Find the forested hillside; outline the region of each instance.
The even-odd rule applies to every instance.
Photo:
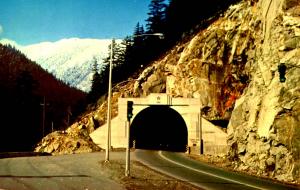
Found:
[[[0,43],[4,45],[10,45],[21,51],[26,57],[35,62],[50,73],[54,75],[58,79],[64,82],[85,92],[89,91],[91,87],[92,67],[95,61],[97,62],[100,68],[102,68],[102,59],[106,56],[107,52],[108,45],[112,41],[109,39],[90,39],[70,38],[66,38],[53,42],[43,42],[27,45],[21,45],[16,42],[12,40],[0,38]]]
[[[80,101],[84,101],[85,94],[75,88],[71,88],[48,73],[39,66],[25,57],[22,53],[10,46],[4,46],[0,44],[0,104],[2,110],[0,116],[0,127],[1,131],[0,136],[0,151],[9,151],[32,150],[33,146],[45,135],[53,130],[62,129],[68,125],[78,112],[80,108]]]
[[[196,34],[199,30],[204,29],[216,20],[222,15],[227,8],[234,3],[241,1],[239,0],[207,0],[203,1],[187,0],[172,0],[168,1],[164,0],[150,0],[148,16],[145,21],[145,26],[138,22],[133,30],[132,35],[128,36],[120,43],[113,42],[113,75],[112,79],[115,84],[121,81],[136,77],[141,71],[153,61],[157,59],[164,54],[179,42],[186,42],[190,40],[192,36]],[[94,70],[94,76],[90,96],[91,101],[94,101],[102,95],[106,93],[108,80],[108,72],[110,60],[110,52],[108,52],[107,56],[104,60],[104,65],[100,71]],[[109,50],[112,48],[109,44]]]

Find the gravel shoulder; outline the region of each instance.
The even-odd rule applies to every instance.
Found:
[[[185,181],[178,180],[161,173],[153,170],[144,165],[137,161],[133,157],[132,166],[131,176],[132,177],[128,178],[124,176],[125,168],[125,162],[120,160],[112,163],[112,170],[118,171],[114,167],[118,165],[120,171],[122,172],[114,176],[118,178],[112,179],[118,181],[126,187],[126,189],[157,189],[161,188],[166,189],[201,189],[192,185]],[[191,159],[208,164],[215,167],[221,168],[224,170],[250,175],[273,181],[276,183],[279,183],[289,185],[297,189],[300,188],[300,184],[292,183],[286,183],[264,176],[258,176],[253,173],[245,171],[236,171],[234,164],[224,157],[217,157],[209,155],[201,155],[185,154],[185,156]]]
[[[121,159],[117,159],[109,162],[105,162],[103,161],[99,163],[102,171],[107,177],[123,185],[127,189],[131,190],[142,189],[153,189],[176,190],[195,190],[200,189],[191,185],[186,182],[167,176],[161,173],[157,172],[138,162],[133,159],[131,162],[131,166],[130,171],[131,173],[129,177],[125,177],[125,161]]]
[[[269,176],[262,176],[247,170],[241,171],[236,169],[238,165],[238,163],[229,161],[226,157],[222,157],[207,155],[199,155],[187,154],[185,155],[191,159],[205,163],[209,164],[209,165],[224,169],[222,170],[225,170],[238,173],[241,173],[252,176],[268,180],[270,180],[276,183],[279,183],[292,186],[292,187],[299,188],[300,190],[300,184],[296,182],[292,183],[285,182],[277,180]]]

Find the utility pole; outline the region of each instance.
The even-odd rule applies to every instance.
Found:
[[[52,134],[54,131],[54,124],[52,120],[51,124]]]
[[[109,162],[109,154],[111,146],[111,103],[112,79],[112,72],[113,54],[113,47],[114,39],[112,39],[110,53],[110,58],[109,75],[109,79],[108,96],[108,103],[107,112],[107,144],[106,153],[105,162]]]
[[[127,122],[127,140],[126,155],[126,160],[125,175],[126,177],[130,176],[130,124],[131,126],[130,118]]]
[[[71,106],[68,106],[67,111],[67,125],[69,128],[70,124],[70,116],[72,116]]]
[[[49,105],[47,104],[46,104],[46,100],[44,95],[43,99],[43,103],[39,105],[43,106],[42,117],[42,138],[44,138],[45,132],[45,121],[46,117],[45,119],[46,115],[46,105]]]
[[[42,131],[42,135],[44,139],[45,129],[45,114],[46,108],[45,95],[43,99],[43,105],[42,103],[43,107],[43,115],[42,128],[43,126]]]

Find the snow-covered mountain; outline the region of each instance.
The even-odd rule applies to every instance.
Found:
[[[69,39],[63,39],[56,42],[44,42],[36,44],[24,46],[19,45],[15,42],[7,39],[0,40],[0,43],[5,44],[10,44],[22,52],[30,59],[34,61],[47,71],[53,74],[59,79],[77,88],[87,92],[90,90],[92,77],[93,73],[92,72],[93,64],[96,59],[100,69],[104,58],[108,55],[108,47],[111,42],[111,39],[85,39],[71,38]]]

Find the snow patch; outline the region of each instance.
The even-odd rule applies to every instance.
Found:
[[[19,45],[15,42],[11,40],[7,39],[0,40],[0,43],[5,44],[9,44],[20,50],[22,52],[30,59],[38,63],[41,67],[50,72],[59,79],[60,79],[72,86],[87,92],[91,89],[91,82],[92,70],[94,62],[94,59],[96,59],[100,69],[103,63],[103,59],[107,56],[109,52],[108,47],[111,43],[111,39],[87,39],[71,38],[69,39],[64,39],[54,42],[43,42],[35,44],[24,46]],[[121,39],[116,41],[120,43]]]

